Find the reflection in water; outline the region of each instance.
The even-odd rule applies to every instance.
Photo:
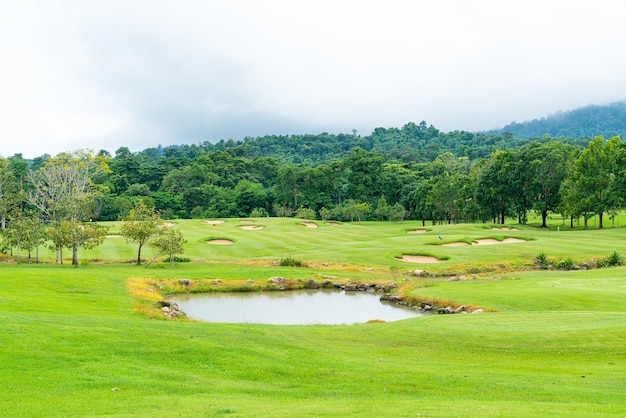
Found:
[[[185,294],[175,295],[168,298],[179,305],[180,309],[186,313],[189,318],[210,322],[243,323],[255,323],[285,325],[331,324],[349,324],[362,323],[372,320],[383,320],[389,322],[423,315],[410,309],[380,302],[380,295],[364,292],[348,292],[332,290],[302,290],[304,291],[223,293]]]

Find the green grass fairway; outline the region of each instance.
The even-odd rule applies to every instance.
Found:
[[[494,230],[488,225],[426,225],[427,232],[407,233],[422,228],[421,223],[347,223],[334,226],[317,220],[318,228],[308,228],[295,219],[262,218],[244,222],[233,218],[214,226],[198,220],[175,221],[188,240],[185,255],[192,263],[156,264],[147,269],[127,262],[136,257],[136,247],[121,238],[108,238],[101,248],[78,252],[83,264],[77,268],[68,265],[0,263],[0,415],[32,417],[103,416],[245,417],[430,416],[601,417],[626,415],[626,267],[573,271],[533,270],[535,256],[543,252],[553,261],[570,257],[578,264],[605,257],[615,250],[625,255],[624,229],[560,230],[508,225],[518,230]],[[462,315],[434,315],[388,323],[371,323],[348,326],[281,326],[242,324],[220,324],[152,319],[137,312],[128,285],[135,277],[156,281],[179,278],[264,281],[271,276],[319,280],[322,275],[333,275],[345,280],[396,280],[408,295],[486,307],[494,312]],[[433,264],[410,263],[396,259],[405,254],[429,254],[449,259]],[[517,237],[527,242],[446,246],[441,244]],[[287,255],[308,262],[309,268],[279,267],[274,263]],[[420,268],[436,275],[408,280],[403,272]],[[232,245],[211,245],[210,239],[229,239]],[[447,281],[448,274],[464,274],[467,280]],[[111,236],[119,232],[119,224],[111,224]],[[44,250],[42,257],[49,262],[54,254]],[[243,225],[264,226],[255,230],[239,228]],[[153,258],[152,249],[145,249],[144,258]]]

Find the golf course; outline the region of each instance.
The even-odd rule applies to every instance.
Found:
[[[264,218],[170,220],[166,227],[180,230],[187,241],[181,259],[172,265],[159,257],[151,266],[136,265],[137,246],[120,235],[121,222],[102,222],[109,229],[103,245],[78,251],[79,266],[71,266],[69,250],[62,265],[55,264],[55,252],[41,247],[37,264],[23,252],[18,265],[14,254],[0,256],[0,415],[17,417],[154,416],[189,417],[337,417],[341,416],[438,417],[548,417],[571,416],[599,417],[626,416],[626,267],[602,260],[626,254],[626,229],[619,225],[585,229],[554,219],[547,228],[530,225],[454,224],[434,225],[417,221],[389,222],[337,222],[268,217]],[[439,306],[469,306],[483,313],[434,314],[392,322],[370,321],[353,325],[283,325],[215,323],[165,317],[157,303],[172,293],[236,290],[269,291],[268,279],[279,276],[296,287],[311,280],[319,282],[395,284],[391,292],[411,301],[433,301]],[[141,255],[147,263],[158,254],[147,245]],[[303,267],[281,266],[281,259],[301,260]]]

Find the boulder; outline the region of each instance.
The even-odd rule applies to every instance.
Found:
[[[319,289],[320,287],[319,283],[311,279],[310,279],[306,281],[305,286],[308,289]]]
[[[191,280],[183,278],[179,279],[179,284],[180,284],[186,287],[189,287],[191,284],[192,283]]]

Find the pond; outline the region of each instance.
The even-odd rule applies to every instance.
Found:
[[[263,292],[256,292],[181,294],[169,296],[168,300],[176,302],[181,310],[185,312],[188,318],[209,322],[273,324],[278,325],[302,325],[321,324],[334,325],[364,323],[371,320],[381,320],[390,322],[424,315],[405,307],[380,301],[380,295],[367,292],[348,292],[336,290],[301,290],[303,291]]]

